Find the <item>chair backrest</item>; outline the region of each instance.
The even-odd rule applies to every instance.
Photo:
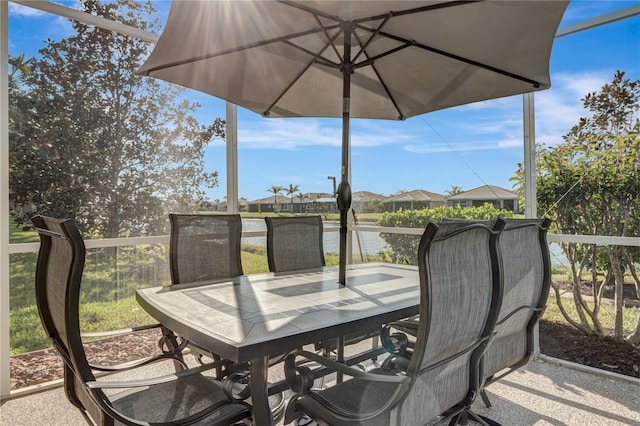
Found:
[[[299,217],[265,217],[267,228],[267,253],[269,269],[272,272],[284,272],[317,268],[325,266],[323,243],[323,224],[320,216],[303,216]]]
[[[240,249],[241,245],[242,227],[241,217],[237,214],[170,214],[171,231],[170,236],[170,266],[172,283],[175,284],[236,277],[243,274]]]
[[[407,369],[407,375],[412,378],[411,390],[407,393],[402,404],[401,424],[420,424],[426,420],[419,417],[427,413],[447,413],[460,412],[471,403],[480,385],[479,369],[480,360],[496,324],[502,296],[501,262],[497,244],[504,222],[498,219],[492,228],[484,224],[469,224],[462,226],[457,223],[429,224],[420,242],[418,253],[418,263],[421,289],[420,318],[414,351]]]
[[[35,292],[37,306],[42,323],[50,341],[64,361],[64,384],[67,397],[72,403],[87,410],[95,420],[103,417],[102,412],[82,383],[95,379],[87,360],[82,343],[79,322],[80,289],[86,254],[84,242],[73,219],[62,220],[41,216],[32,217],[32,222],[40,236],[40,247],[37,260],[35,279]]]
[[[550,285],[550,263],[549,252],[546,236],[550,223],[550,219],[505,219],[506,224],[500,238],[499,245],[503,261],[504,293],[496,330],[496,334],[485,355],[483,362],[484,376],[489,378],[499,371],[506,368],[516,368],[527,363],[534,349],[533,330],[540,318],[548,297]]]

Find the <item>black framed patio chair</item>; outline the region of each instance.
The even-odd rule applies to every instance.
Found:
[[[185,214],[171,213],[169,216],[171,225],[170,242],[170,265],[172,284],[176,284],[234,278],[243,274],[241,255],[242,221],[240,214]],[[236,364],[188,341],[187,346],[196,359],[201,363],[205,362],[203,357],[207,357],[218,363],[217,378],[221,380],[226,377],[228,381],[236,384],[228,389],[233,390],[235,399],[243,400],[250,398],[250,389],[248,385],[249,363]],[[273,414],[276,418],[282,415],[284,408],[284,398],[281,392],[270,397]],[[271,366],[283,359],[275,357],[270,362]]]
[[[158,377],[149,377],[139,369],[153,362],[175,361],[175,354],[162,354],[137,362],[101,368],[88,362],[84,349],[79,325],[80,291],[86,256],[85,244],[73,219],[61,220],[37,215],[31,220],[40,236],[40,247],[37,260],[35,284],[36,301],[41,320],[50,341],[64,362],[64,388],[68,400],[80,410],[89,424],[106,425],[181,425],[193,424],[227,425],[242,421],[250,422],[251,410],[248,404],[233,400],[225,394],[222,384],[206,372],[215,366],[209,365],[201,366]],[[123,376],[95,378],[94,371],[125,372],[144,379],[125,380]]]
[[[502,257],[503,299],[494,337],[481,361],[482,384],[480,394],[487,408],[492,407],[486,391],[487,386],[528,363],[534,351],[534,330],[544,312],[550,288],[550,258],[546,235],[551,222],[549,219],[503,219],[505,223],[499,242],[499,249]],[[491,225],[494,221],[480,221],[451,218],[445,218],[440,222],[456,226],[466,226],[472,223],[480,223]],[[395,328],[416,335],[411,329],[413,320],[396,323]],[[474,419],[481,417],[489,425],[497,425],[497,422],[468,410],[467,415]]]
[[[285,424],[306,415],[322,425],[399,425],[408,426],[430,424],[437,421],[455,424],[461,414],[472,403],[480,385],[479,369],[480,359],[492,335],[497,319],[502,294],[499,256],[497,242],[503,222],[497,222],[493,229],[481,223],[451,230],[445,225],[428,224],[421,239],[418,251],[421,320],[418,324],[417,338],[406,370],[400,372],[378,369],[365,372],[305,351],[290,354],[284,363],[287,381],[296,394],[290,399],[285,416]],[[297,356],[309,359],[352,378],[322,390],[311,390],[313,374],[303,365],[296,365]]]
[[[169,216],[171,225],[170,240],[170,265],[172,284],[188,283],[218,279],[227,279],[242,275],[241,250],[242,224],[240,214],[181,214],[171,213]]]
[[[173,285],[187,283],[233,278],[243,274],[241,259],[241,252],[242,222],[239,214],[186,214],[170,213],[170,235],[169,252],[171,280]],[[203,363],[204,356],[216,361],[222,359],[216,354],[189,342],[187,346],[198,362]],[[227,368],[230,364],[229,360],[218,372],[218,380],[232,373]]]
[[[323,245],[323,223],[320,216],[301,216],[299,217],[265,217],[267,229],[267,254],[269,270],[275,273],[288,272],[319,268],[325,266],[325,261]]]
[[[270,271],[276,273],[290,273],[303,270],[319,268],[325,266],[325,262],[323,242],[323,222],[321,216],[313,216],[287,217],[265,217],[267,229],[267,256]],[[374,338],[379,334],[379,330],[366,330],[359,332],[354,332],[344,337],[345,345],[355,344],[370,338]],[[315,347],[316,351],[323,351],[326,357],[338,348],[338,342],[336,338],[321,342],[316,342]]]
[[[534,330],[545,310],[551,282],[551,269],[549,249],[546,236],[551,222],[549,219],[505,219],[505,226],[500,238],[499,246],[503,261],[503,276],[504,294],[496,329],[496,334],[485,354],[482,361],[483,374],[485,382],[481,390],[482,399],[487,407],[492,406],[485,391],[487,386],[528,363],[534,351]]]

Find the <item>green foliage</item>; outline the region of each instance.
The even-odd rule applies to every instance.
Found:
[[[611,83],[603,86],[600,91],[588,94],[583,99],[584,108],[591,114],[582,118],[565,136],[562,144],[551,147],[539,147],[537,163],[537,184],[538,210],[542,215],[555,218],[554,231],[563,234],[626,236],[638,235],[640,227],[640,128],[640,81],[625,80],[623,72],[617,71]],[[584,244],[562,244],[563,251],[570,263],[572,284],[578,289],[586,269],[593,271],[590,279],[594,294],[599,295],[604,285],[614,285],[617,296],[615,333],[618,338],[623,338],[622,295],[625,268],[633,271],[640,258],[640,251],[636,248],[617,246],[599,246]],[[578,295],[574,301],[578,320],[572,320],[567,313],[566,318],[577,327],[603,333],[599,320],[600,300],[597,296],[591,306]],[[523,171],[521,167],[514,180],[523,182]],[[636,337],[640,342],[640,317]]]
[[[444,206],[432,209],[412,210],[401,210],[397,212],[384,212],[377,222],[377,226],[415,228],[424,229],[430,221],[436,223],[443,218],[459,218],[481,220],[495,219],[499,217],[506,218],[513,217],[513,211],[497,209],[488,203],[478,207],[464,208],[459,206],[451,207]],[[420,235],[413,235],[381,233],[380,237],[386,242],[386,256],[395,263],[401,263],[416,264]]]
[[[72,20],[74,33],[61,41],[47,40],[38,59],[13,58],[10,91],[10,209],[20,223],[27,223],[35,213],[76,218],[85,236],[113,237],[151,235],[162,231],[167,227],[166,212],[178,208],[182,211],[196,207],[205,201],[204,189],[217,186],[217,172],[207,172],[204,166],[204,149],[212,137],[225,138],[225,121],[217,119],[211,125],[201,125],[193,116],[199,105],[184,99],[182,89],[134,74],[150,50],[150,43]],[[153,2],[141,4],[132,0],[118,0],[112,3],[84,0],[80,3],[82,11],[146,30],[157,30],[158,22],[147,22],[146,17],[153,12]]]
[[[547,303],[546,309],[542,318],[550,321],[568,323],[559,307],[554,295],[550,293]],[[600,315],[602,318],[602,325],[603,329],[608,330],[614,329],[616,316],[614,307],[609,304],[603,304]],[[640,313],[640,307],[631,307],[625,310],[623,318],[623,329],[630,333],[634,328],[636,319]],[[579,319],[575,305],[570,303],[563,303],[567,313],[573,321],[578,321]],[[569,302],[570,296],[561,298],[565,302]]]

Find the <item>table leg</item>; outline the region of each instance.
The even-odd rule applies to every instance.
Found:
[[[255,424],[260,426],[273,425],[273,420],[268,399],[268,356],[251,359],[250,364],[250,377],[251,401],[253,408],[253,415]]]
[[[340,336],[337,340],[336,357],[338,362],[343,363],[344,363],[345,359],[344,352],[345,341],[344,336]],[[336,376],[336,383],[341,383],[343,380],[343,373],[337,371]]]

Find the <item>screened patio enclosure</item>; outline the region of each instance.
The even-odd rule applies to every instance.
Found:
[[[9,1],[1,0],[0,5],[0,174],[0,282],[0,399],[12,395],[9,364],[11,355],[10,298],[11,281],[10,264],[15,256],[35,256],[39,243],[10,243],[10,217],[9,152],[10,148],[9,123],[9,90],[8,85],[10,44],[8,26],[10,10]],[[534,94],[522,95],[522,125],[523,131],[522,152],[525,174],[525,216],[534,217],[545,212],[538,212],[536,206],[535,160],[536,138]],[[99,27],[145,41],[156,42],[158,35],[78,11],[69,7],[46,1],[11,0],[10,2],[35,10]],[[238,152],[237,111],[235,106],[226,104],[227,129],[226,138],[226,186],[227,212],[238,212],[239,185],[238,180]],[[620,20],[633,19],[637,22],[640,11],[640,4],[630,6],[617,11],[560,27],[556,37],[567,37],[605,25],[613,25]],[[549,242],[583,243],[601,245],[640,246],[640,230],[635,235],[626,237],[599,235],[549,235]],[[91,249],[100,249],[124,247],[125,252],[130,247],[140,245],[166,246],[168,235],[160,236],[88,240],[87,247]],[[380,232],[383,228],[353,224],[349,226],[350,232]],[[423,229],[392,229],[385,232],[397,233],[421,234]],[[247,237],[264,235],[257,233],[245,233]],[[356,189],[359,183],[355,181],[353,185]],[[350,245],[356,244],[350,239]],[[349,247],[349,254],[354,251]]]

